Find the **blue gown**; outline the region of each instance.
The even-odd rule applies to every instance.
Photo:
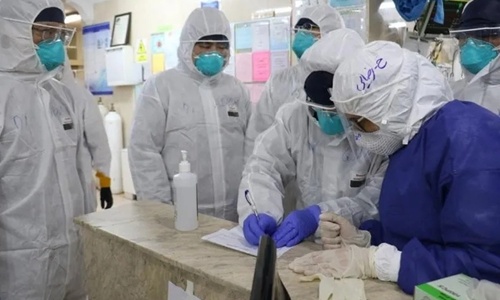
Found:
[[[432,118],[425,122],[418,133],[409,144],[392,155],[382,188],[380,203],[380,221],[367,221],[360,227],[371,232],[373,245],[383,242],[396,246],[402,253],[398,284],[407,294],[412,294],[416,285],[460,273],[474,277],[500,283],[500,118],[492,113],[475,104],[455,100],[442,107]]]

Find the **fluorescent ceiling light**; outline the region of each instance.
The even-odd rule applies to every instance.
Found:
[[[81,22],[82,19],[80,14],[76,13],[71,13],[73,14],[68,14],[65,19],[65,23],[67,24],[72,23]]]
[[[264,9],[255,11],[254,15],[255,14],[260,14],[273,13],[273,12],[276,14],[289,13],[293,10],[292,9],[291,7],[278,7],[280,8],[276,8]]]

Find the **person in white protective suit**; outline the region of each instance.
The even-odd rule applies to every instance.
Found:
[[[76,82],[71,69],[68,59],[67,59],[62,72],[58,76],[63,84],[70,90],[73,97],[76,101],[76,107],[77,115],[80,119],[82,134],[84,140],[78,152],[80,178],[81,178],[84,189],[85,197],[85,214],[95,212],[97,208],[96,190],[93,170],[95,170],[99,179],[101,208],[108,209],[113,206],[113,197],[110,188],[111,179],[109,177],[111,158],[111,154],[103,121],[97,104],[88,90]]]
[[[319,222],[319,217],[322,211],[332,211],[343,216],[355,224],[378,217],[377,205],[386,164],[384,157],[376,155],[367,155],[357,160],[344,133],[343,125],[333,109],[329,90],[332,86],[333,77],[337,67],[344,58],[364,46],[364,42],[355,31],[348,29],[338,29],[327,34],[303,55],[302,64],[310,74],[302,85],[309,98],[310,103],[298,101],[284,105],[278,112],[274,124],[257,138],[254,150],[246,165],[240,187],[238,203],[239,223],[243,226],[245,238],[252,244],[258,245],[260,236],[264,234],[272,235],[278,247],[295,245],[316,232]],[[283,199],[286,185],[295,178],[299,188],[298,200],[291,214],[285,210],[287,198]],[[259,215],[255,216],[246,200],[249,191]]]
[[[83,260],[78,233],[72,218],[84,214],[84,195],[78,171],[77,151],[81,142],[80,125],[74,110],[76,103],[68,89],[54,77],[60,72],[65,60],[65,46],[71,41],[74,31],[64,29],[64,6],[59,0],[0,0],[0,115],[0,300],[86,299],[83,277]]]
[[[186,22],[182,31],[178,51],[179,65],[175,68],[159,74],[146,82],[137,104],[129,148],[131,171],[138,199],[172,203],[172,181],[181,160],[181,150],[186,150],[193,171],[198,177],[198,212],[229,220],[236,221],[238,188],[243,169],[245,134],[251,110],[248,90],[235,77],[221,73],[229,58],[229,46],[231,34],[229,22],[221,11],[211,8],[198,8],[191,13]]]
[[[451,83],[455,98],[474,102],[482,106],[500,116],[500,100],[498,96],[500,93],[500,58],[499,54],[500,40],[500,2],[488,0],[473,0],[466,4],[458,25],[449,32],[458,39],[460,47],[460,60],[465,77],[461,80]]]
[[[254,142],[258,135],[268,129],[273,124],[276,114],[281,106],[287,103],[293,102],[293,92],[302,87],[308,74],[302,61],[300,58],[305,52],[311,46],[324,35],[336,29],[345,28],[344,22],[342,16],[331,6],[326,4],[305,8],[300,18],[294,28],[296,33],[293,42],[292,49],[299,59],[299,63],[273,75],[269,79],[252,115],[248,126],[247,135],[246,151],[245,156],[248,157],[253,152]]]

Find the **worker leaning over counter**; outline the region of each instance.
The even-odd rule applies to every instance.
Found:
[[[364,46],[364,42],[355,31],[348,29],[339,29],[330,32],[305,52],[301,63],[310,73],[295,96],[298,101],[284,105],[278,112],[274,124],[257,138],[255,148],[246,165],[241,183],[238,204],[239,221],[243,226],[245,237],[251,244],[258,245],[260,236],[264,234],[272,235],[278,247],[294,246],[317,231],[321,211],[334,211],[358,225],[366,220],[378,218],[377,203],[386,166],[384,157],[366,153],[362,158],[356,159],[347,138],[342,124],[330,99],[330,92],[335,71],[344,58]],[[284,197],[286,185],[295,179],[299,185],[298,201],[289,205],[290,199]],[[259,215],[254,215],[246,200],[250,191]],[[294,211],[289,212],[284,209],[294,205]]]
[[[341,64],[335,75],[332,92],[332,100],[339,111],[343,113],[350,124],[351,136],[356,144],[374,153],[389,155],[389,165],[384,179],[379,203],[380,221],[368,221],[361,225],[359,230],[340,216],[329,214],[331,223],[340,227],[340,235],[348,246],[338,249],[312,253],[296,260],[290,266],[295,272],[309,274],[320,273],[335,277],[376,278],[381,280],[397,282],[404,292],[412,294],[416,285],[460,273],[499,283],[500,279],[500,190],[498,186],[500,179],[500,118],[477,104],[452,99],[452,93],[446,80],[434,66],[422,56],[401,48],[396,43],[378,41],[371,43]],[[373,246],[360,248],[370,242]]]
[[[84,195],[78,171],[78,150],[82,142],[79,119],[74,109],[77,104],[67,87],[54,78],[60,72],[65,61],[65,47],[70,43],[74,30],[64,29],[64,6],[59,0],[0,0],[0,209],[0,299],[5,300],[66,299],[85,299],[86,295],[83,277],[84,272],[80,241],[72,218],[85,213]]]
[[[221,11],[211,8],[198,8],[191,13],[186,22],[182,31],[178,51],[179,64],[176,68],[160,73],[147,81],[138,100],[131,135],[130,150],[130,165],[135,188],[139,199],[172,203],[172,192],[171,183],[181,160],[181,150],[186,150],[193,171],[198,177],[198,208],[201,213],[237,222],[237,207],[238,187],[243,169],[245,135],[251,108],[248,91],[240,81],[234,77],[221,73],[229,61],[231,32],[229,22]]]
[[[459,81],[452,83],[452,88],[456,98],[474,102],[488,109],[494,113],[500,116],[500,100],[498,96],[500,92],[500,59],[499,55],[500,39],[500,1],[482,0],[473,0],[466,4],[458,26],[450,31],[452,35],[458,39],[460,47],[460,61],[464,71],[465,78]]]

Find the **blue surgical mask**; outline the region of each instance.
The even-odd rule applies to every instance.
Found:
[[[195,59],[194,63],[197,69],[204,75],[210,77],[216,75],[222,71],[225,63],[225,60],[223,56],[217,52],[209,52],[198,55]]]
[[[296,54],[299,59],[300,59],[307,49],[311,47],[317,40],[317,39],[312,33],[303,31],[298,31],[295,37],[292,47],[293,52]]]
[[[469,38],[466,42],[461,48],[460,54],[461,62],[462,66],[468,71],[473,74],[477,74],[493,60],[497,57],[498,53],[493,44],[477,39]]]
[[[65,55],[65,49],[64,45],[62,41],[58,40],[59,41],[49,41],[51,42],[44,41],[38,44],[36,51],[39,58],[41,62],[49,72],[64,64],[66,56]]]
[[[325,111],[320,109],[315,109],[320,129],[327,135],[338,135],[344,133],[344,128],[341,120],[338,114],[334,112]]]

